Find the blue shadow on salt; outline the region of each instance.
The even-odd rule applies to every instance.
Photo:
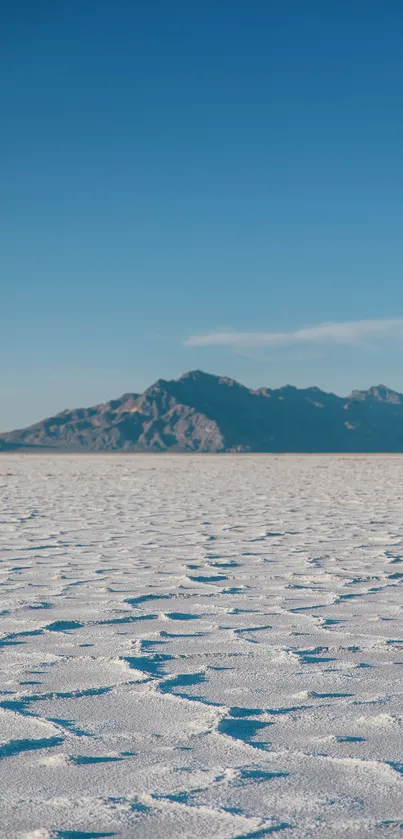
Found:
[[[44,627],[48,631],[57,632],[61,632],[73,630],[81,628],[85,625],[78,621],[56,621]]]
[[[83,832],[81,831],[59,830],[53,833],[53,839],[103,839],[103,837],[112,837],[117,835],[116,832]]]
[[[144,656],[124,657],[124,659],[129,665],[132,668],[151,676],[158,677],[165,675],[162,669],[162,665],[167,661],[172,660],[174,657],[170,655],[156,654],[150,657]]]
[[[400,763],[387,761],[387,764],[397,772],[402,775],[403,775],[403,763]]]
[[[239,718],[235,719],[231,718],[226,718],[221,720],[218,726],[218,731],[222,734],[226,735],[234,739],[243,741],[249,745],[259,749],[266,749],[269,745],[268,743],[252,741],[252,738],[261,730],[274,723],[251,719]]]
[[[261,839],[274,833],[287,829],[291,829],[293,825],[283,822],[276,825],[274,825],[264,828],[259,829],[252,833],[248,832],[247,834],[238,835],[235,839]]]
[[[177,688],[200,684],[206,681],[205,673],[200,673],[190,674],[187,673],[183,674],[179,674],[172,678],[165,680],[160,686],[160,693],[169,693],[175,688]]]
[[[112,762],[119,762],[124,760],[124,757],[112,756],[91,756],[80,755],[76,756],[70,756],[68,760],[76,765],[81,765],[100,764]]]
[[[200,616],[196,614],[189,613],[175,612],[167,612],[166,615],[169,619],[181,621],[194,620],[198,619]]]
[[[266,771],[262,769],[256,768],[249,769],[245,768],[240,770],[240,781],[252,781],[256,783],[261,783],[268,780],[272,780],[277,778],[281,778],[288,777],[290,773],[286,771]]]
[[[76,736],[81,737],[92,737],[93,735],[76,726],[74,722],[70,720],[62,718],[49,718],[49,722],[51,722],[65,729]]]
[[[134,606],[150,601],[164,599],[168,599],[172,597],[172,595],[168,593],[169,594],[148,594],[137,596],[139,597],[125,599],[127,600],[124,601],[130,605]]]
[[[236,718],[243,717],[255,716],[263,714],[263,709],[250,708],[246,708],[234,706],[230,708],[229,712],[231,716]]]
[[[61,745],[64,741],[64,737],[56,737],[37,739],[15,739],[1,745],[0,748],[0,759],[7,757],[12,756],[28,751],[50,748]]]

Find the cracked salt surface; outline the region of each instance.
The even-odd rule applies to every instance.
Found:
[[[2,455],[0,462],[0,839],[95,839],[106,836],[146,839],[259,839],[276,833],[296,837],[377,837],[403,834],[402,668],[403,664],[403,460],[398,457],[204,457]]]

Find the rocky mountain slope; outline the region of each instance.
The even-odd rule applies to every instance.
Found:
[[[354,391],[346,399],[313,387],[304,390],[288,386],[273,390],[268,388],[251,390],[231,379],[193,371],[174,381],[159,380],[142,394],[126,394],[118,399],[93,407],[65,411],[27,428],[0,435],[0,450],[49,448],[67,451],[126,451],[257,452],[403,452],[403,395],[380,385],[365,391]]]

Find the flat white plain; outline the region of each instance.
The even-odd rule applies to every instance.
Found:
[[[87,839],[106,836],[147,839],[259,839],[276,832],[293,837],[372,837],[401,835],[403,820],[402,670],[403,666],[403,459],[398,457],[343,457],[51,456],[3,455],[0,460],[1,517],[0,554],[0,839]]]

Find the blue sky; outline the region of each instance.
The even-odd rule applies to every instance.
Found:
[[[403,60],[401,42],[403,7],[401,0],[206,0],[192,3],[187,0],[68,0],[22,0],[16,3],[3,1],[0,46],[1,303],[0,316],[0,431],[20,426],[68,407],[93,404],[129,391],[140,391],[159,377],[172,378],[193,367],[232,376],[251,386],[316,385],[341,393],[382,381],[403,391],[403,200]]]

